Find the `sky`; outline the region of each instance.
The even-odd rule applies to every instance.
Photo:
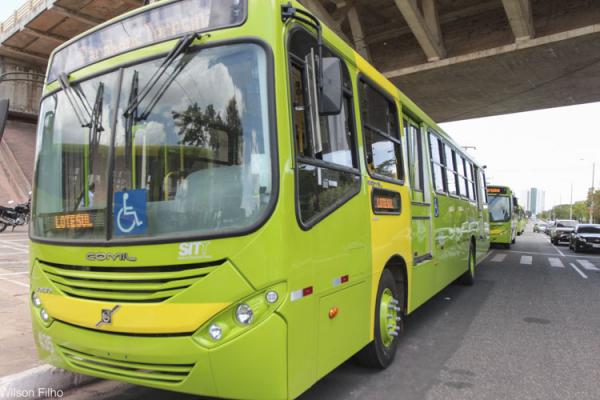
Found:
[[[516,193],[522,205],[526,205],[525,192],[533,186],[546,191],[545,208],[549,210],[553,205],[571,203],[571,184],[573,188],[573,201],[584,200],[592,183],[592,166],[596,162],[595,188],[600,187],[600,130],[598,120],[600,116],[600,102],[582,105],[565,107],[454,122],[441,124],[442,128],[462,146],[473,146],[477,149],[466,149],[481,165],[487,165],[487,179],[490,183],[510,186]]]
[[[0,21],[3,22],[16,10],[21,6],[26,3],[26,0],[0,0]]]

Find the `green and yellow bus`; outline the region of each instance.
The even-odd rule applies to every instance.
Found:
[[[405,317],[457,278],[472,285],[476,266],[489,249],[489,228],[484,171],[422,111],[336,35],[295,2],[244,0],[203,1],[182,0],[157,2],[103,24],[61,46],[51,55],[41,107],[37,146],[31,239],[31,308],[35,339],[40,357],[51,364],[80,373],[173,391],[236,399],[293,399],[355,353],[365,364],[382,369],[392,363]]]
[[[518,229],[518,202],[511,189],[506,186],[488,186],[487,191],[489,207],[490,220],[490,229],[491,243],[504,245],[504,247],[509,248],[515,243]]]

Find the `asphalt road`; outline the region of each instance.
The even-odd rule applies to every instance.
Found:
[[[19,227],[13,231],[9,228],[4,232],[0,234],[0,319],[1,323],[0,332],[0,377],[28,369],[40,364],[35,351],[28,306],[29,296],[29,278],[28,271],[29,249],[29,240],[27,236],[27,227]]]
[[[394,364],[385,371],[375,371],[362,368],[349,361],[325,377],[301,396],[300,400],[347,399],[438,399],[442,400],[463,399],[600,399],[600,261],[600,254],[574,254],[566,246],[554,247],[544,235],[526,232],[510,250],[494,249],[478,267],[476,284],[472,287],[451,285],[410,316]],[[64,399],[125,400],[132,399],[191,399],[195,397],[113,382],[104,381],[66,394]]]

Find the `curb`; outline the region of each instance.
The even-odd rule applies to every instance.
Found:
[[[42,365],[37,367],[18,373],[0,378],[0,399],[12,399],[21,398],[34,399],[59,398],[64,395],[64,391],[96,381],[98,378],[89,376],[76,374],[48,365]]]

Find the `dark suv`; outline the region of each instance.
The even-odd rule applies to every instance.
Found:
[[[574,230],[578,223],[577,221],[573,220],[556,220],[556,224],[550,228],[550,237],[551,241],[554,245],[558,245],[562,241],[566,242],[570,242],[570,238],[571,234]]]
[[[574,252],[578,252],[582,250],[591,250],[596,249],[600,250],[600,224],[579,224],[571,234],[569,246]]]

